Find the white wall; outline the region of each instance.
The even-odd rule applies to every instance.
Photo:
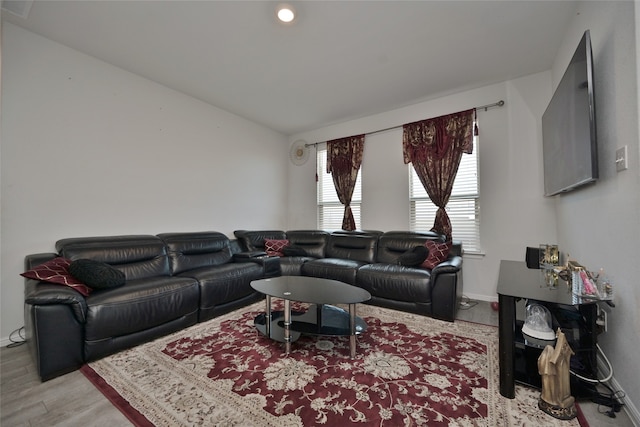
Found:
[[[558,240],[560,248],[591,269],[603,268],[612,278],[615,285],[616,305],[609,316],[609,331],[599,338],[601,346],[613,365],[615,378],[627,395],[636,420],[640,420],[640,372],[636,361],[640,348],[640,298],[638,253],[640,253],[640,191],[638,82],[636,33],[639,29],[633,2],[584,2],[569,27],[553,66],[554,86],[558,83],[584,31],[590,29],[593,48],[600,180],[595,186],[557,197]],[[617,173],[615,165],[615,150],[625,144],[628,148],[628,170]]]
[[[425,102],[412,106],[292,136],[290,142],[299,139],[314,142],[373,131],[505,99],[505,107],[479,112],[480,135],[481,235],[484,257],[464,256],[464,293],[472,298],[494,299],[498,268],[500,259],[524,260],[524,247],[545,243],[558,243],[564,257],[567,253],[594,271],[602,267],[612,276],[616,289],[616,306],[609,315],[609,331],[599,337],[600,344],[614,366],[614,385],[626,393],[626,404],[635,420],[639,420],[640,374],[635,357],[640,349],[640,289],[638,282],[640,271],[637,255],[640,251],[640,149],[639,144],[640,112],[638,101],[639,88],[637,18],[640,14],[634,7],[634,2],[618,1],[614,2],[585,2],[569,26],[552,70],[545,72]],[[600,175],[599,183],[571,193],[551,198],[543,198],[541,117],[585,29],[591,29],[596,77],[596,98]],[[408,228],[408,192],[407,173],[401,159],[402,131],[398,129],[367,137],[363,162],[363,201],[362,228],[387,230]],[[314,165],[311,161],[302,167],[291,166],[289,228],[308,228],[316,225]],[[628,145],[629,170],[619,173],[615,172],[615,149]]]
[[[388,112],[292,136],[291,141],[302,139],[310,143],[382,129],[504,100],[504,107],[478,111],[480,134],[479,138],[481,214],[481,240],[484,256],[464,256],[464,294],[473,298],[497,301],[496,286],[500,259],[524,260],[525,247],[556,242],[556,226],[553,199],[543,198],[541,117],[551,96],[551,73],[545,72],[436,99]],[[408,171],[402,160],[402,128],[374,134],[366,138],[362,169],[362,229],[395,230],[409,230]],[[313,150],[309,162],[302,166],[291,166],[289,221],[289,229],[316,227],[314,154]]]
[[[286,228],[287,140],[283,135],[80,53],[5,22],[3,30],[1,193],[1,253],[1,335],[5,342],[10,332],[23,325],[23,259],[26,254],[52,251],[56,240],[64,237],[213,230],[232,236],[233,229],[243,228]]]

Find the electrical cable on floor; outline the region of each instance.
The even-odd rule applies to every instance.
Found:
[[[616,412],[619,412],[625,404],[620,402],[627,395],[621,391],[614,391],[611,387],[604,383],[599,384],[605,387],[609,390],[609,393],[603,393],[596,390],[591,397],[591,401],[598,404],[598,412],[606,415],[612,418],[616,418]],[[609,408],[608,410],[602,410],[600,406],[605,406]]]
[[[604,386],[608,389],[610,393],[602,393],[595,389],[591,399],[593,402],[598,404],[598,412],[605,414],[612,418],[616,417],[615,413],[620,411],[624,404],[619,401],[625,397],[625,393],[621,391],[614,391],[610,386],[606,384],[613,376],[613,367],[600,346],[596,343],[596,349],[600,352],[607,366],[609,373],[604,379],[593,379],[582,376],[570,370],[570,373],[579,379],[588,383]],[[610,409],[606,411],[601,411],[600,408],[601,405],[609,407]]]
[[[25,343],[26,343],[26,339],[24,335],[23,336],[24,327],[20,327],[20,328],[11,332],[9,336],[10,344],[7,345],[7,348],[13,348],[21,345]],[[20,339],[21,340],[16,340],[12,337],[17,333]]]
[[[462,299],[460,303],[460,309],[463,310],[467,310],[477,305],[478,303],[477,301],[473,301],[469,299],[470,298],[462,294]]]

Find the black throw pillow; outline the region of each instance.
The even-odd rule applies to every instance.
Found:
[[[105,263],[89,259],[80,259],[72,261],[68,268],[71,275],[91,288],[96,290],[103,289],[107,289],[121,286],[125,284],[126,278],[123,272]]]
[[[413,248],[407,251],[398,257],[398,264],[403,266],[414,267],[421,265],[424,262],[428,255],[428,251],[426,247],[422,245]]]
[[[289,247],[285,247],[282,251],[285,257],[286,256],[307,256],[307,254],[306,250],[300,247],[292,246],[287,246]]]

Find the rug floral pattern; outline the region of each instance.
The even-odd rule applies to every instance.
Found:
[[[560,422],[537,409],[538,392],[518,386],[516,400],[504,399],[498,392],[497,328],[458,321],[452,323],[366,305],[359,305],[359,315],[367,321],[368,329],[358,340],[357,357],[349,358],[349,340],[341,337],[302,337],[292,345],[292,353],[283,356],[283,345],[261,335],[254,328],[253,319],[263,308],[261,303],[92,363],[91,367],[153,425],[266,426],[335,426],[347,423],[366,426],[413,426],[578,425],[576,420]],[[303,310],[305,306],[297,305],[294,309]]]

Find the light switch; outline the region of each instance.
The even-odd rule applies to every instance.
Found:
[[[627,156],[627,146],[625,145],[625,146],[620,148],[616,150],[616,170],[619,172],[627,169],[628,167]]]

